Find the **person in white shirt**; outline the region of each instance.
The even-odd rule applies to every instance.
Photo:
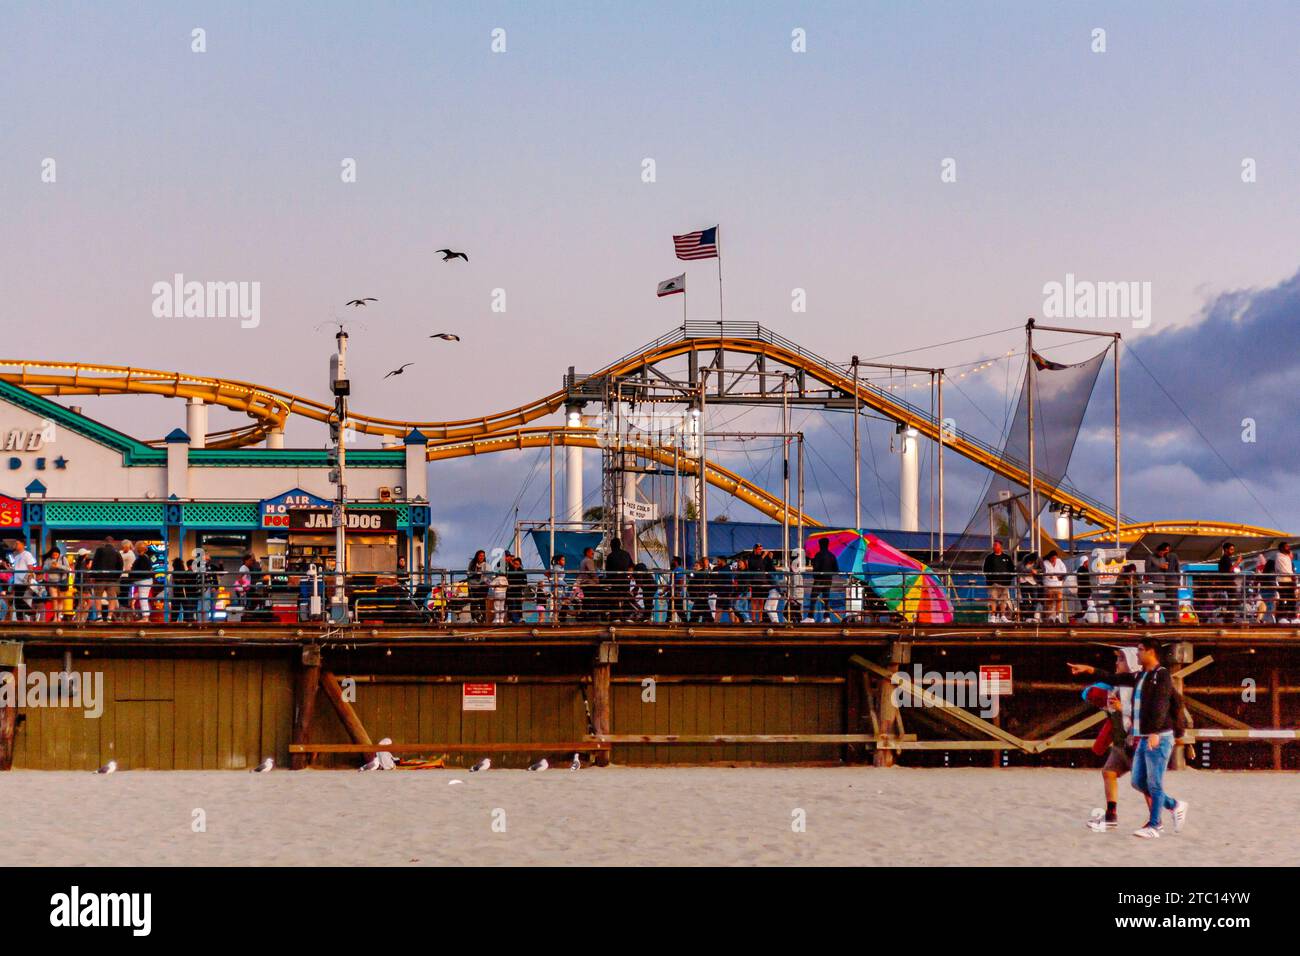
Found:
[[[1068,570],[1057,551],[1053,550],[1048,552],[1043,561],[1043,572],[1044,592],[1047,618],[1049,622],[1066,623],[1064,583]]]
[[[12,540],[12,546],[9,561],[12,572],[11,584],[15,615],[15,620],[29,620],[31,609],[31,590],[34,582],[31,573],[38,565],[36,558],[28,549],[25,536],[17,535]]]
[[[1294,572],[1292,547],[1289,542],[1282,542],[1279,546],[1274,561],[1274,568],[1276,576],[1277,597],[1277,623],[1288,624],[1297,623],[1296,610],[1297,599],[1296,583]]]

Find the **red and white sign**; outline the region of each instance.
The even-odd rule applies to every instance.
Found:
[[[497,700],[496,683],[466,683],[462,684],[462,711],[495,711],[497,707]]]
[[[1013,692],[1013,669],[1011,664],[996,664],[992,665],[979,665],[979,692],[981,696],[1010,696]]]
[[[0,528],[21,528],[23,523],[22,516],[22,501],[0,494]]]

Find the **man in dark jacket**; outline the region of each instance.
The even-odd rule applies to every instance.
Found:
[[[838,561],[829,549],[829,541],[822,537],[819,541],[819,549],[812,561],[813,583],[808,611],[820,622],[823,618],[819,616],[824,613],[828,619],[833,614],[830,601],[833,576],[838,570]],[[817,609],[819,598],[822,603],[822,610]]]
[[[1156,602],[1161,610],[1164,624],[1177,624],[1179,620],[1179,607],[1178,592],[1181,581],[1181,568],[1178,556],[1172,552],[1170,544],[1164,541],[1156,549],[1152,558],[1147,567],[1148,577],[1153,590]]]
[[[633,567],[632,557],[623,547],[618,537],[612,537],[610,543],[610,549],[604,563],[604,583],[609,603],[609,611],[616,619],[629,613],[627,609],[630,584],[629,575]]]
[[[111,618],[117,610],[119,585],[123,567],[123,560],[114,538],[106,535],[105,541],[93,552],[91,566],[91,577],[93,581],[94,607],[101,623]]]
[[[984,558],[983,569],[987,589],[988,617],[990,622],[1009,622],[1013,613],[1013,607],[1010,595],[1010,589],[1015,573],[1015,566],[1012,557],[1004,552],[1001,541],[995,539],[992,551]]]
[[[1159,662],[1159,644],[1154,638],[1145,638],[1140,642],[1138,655],[1141,668],[1137,673],[1114,673],[1101,671],[1089,665],[1069,664],[1072,674],[1095,674],[1102,681],[1112,685],[1133,687],[1131,737],[1138,741],[1133,757],[1131,785],[1146,796],[1150,809],[1149,822],[1133,834],[1139,838],[1159,838],[1162,832],[1161,813],[1166,809],[1171,810],[1175,834],[1184,828],[1188,804],[1163,791],[1163,778],[1175,741],[1175,725],[1182,720],[1177,712],[1171,673]]]

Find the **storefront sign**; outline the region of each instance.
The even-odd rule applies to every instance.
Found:
[[[397,532],[397,513],[395,509],[371,509],[360,508],[347,510],[345,530],[349,532]],[[313,531],[322,532],[335,530],[334,512],[329,508],[296,508],[288,511],[289,529],[296,531]]]
[[[493,711],[497,709],[496,683],[463,683],[462,688],[462,711]]]
[[[260,523],[262,528],[290,528],[289,514],[292,510],[307,508],[311,509],[328,508],[330,503],[325,499],[296,488],[275,497],[261,501],[259,507]]]
[[[23,525],[22,514],[22,504],[20,500],[0,495],[0,528],[19,528]]]

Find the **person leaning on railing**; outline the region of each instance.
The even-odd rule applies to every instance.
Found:
[[[834,575],[838,570],[838,562],[829,549],[829,541],[823,537],[819,542],[819,550],[812,560],[813,582],[808,611],[818,623],[823,619],[821,615],[829,616],[833,614],[831,606],[831,591]],[[817,607],[820,599],[822,608]]]
[[[1004,552],[1002,542],[995,539],[992,551],[985,556],[983,564],[988,606],[988,619],[990,623],[1008,623],[1014,613],[1010,592],[1015,574],[1015,566],[1011,556]]]
[[[1297,590],[1294,572],[1292,548],[1290,542],[1282,542],[1278,548],[1274,560],[1278,596],[1276,618],[1278,624],[1289,624],[1296,623]]]

